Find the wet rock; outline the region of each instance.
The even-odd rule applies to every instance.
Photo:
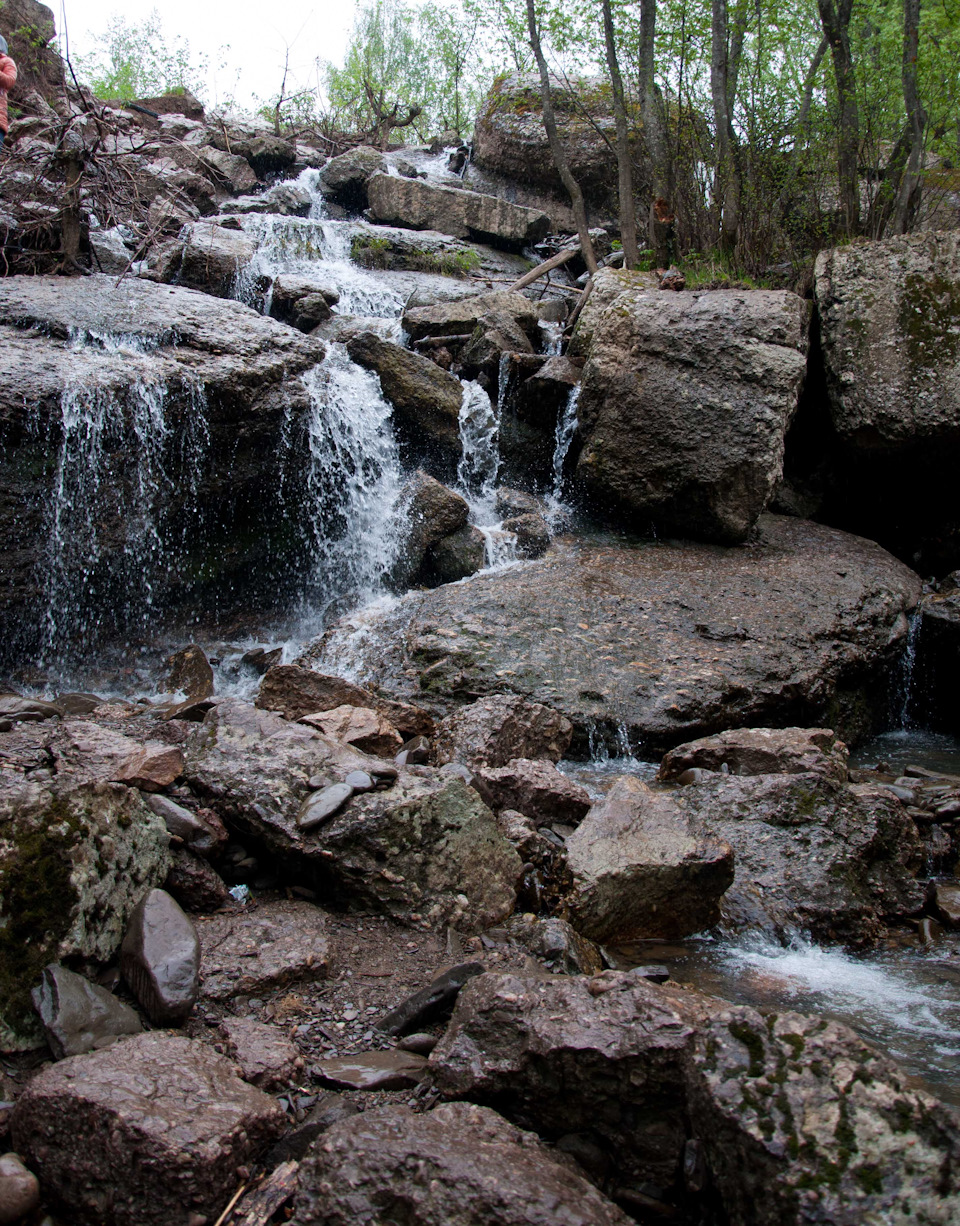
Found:
[[[179,1024],[190,1014],[198,997],[201,953],[197,931],[189,918],[165,890],[155,889],[149,892],[134,911],[121,947],[120,960],[122,974],[152,1021],[158,1024]]]
[[[202,856],[211,856],[220,852],[228,841],[227,831],[209,810],[204,816],[177,803],[167,796],[149,795],[144,799],[148,808],[162,818],[168,832],[181,840],[193,851]]]
[[[483,964],[471,962],[455,966],[438,977],[427,987],[412,995],[374,1024],[377,1029],[391,1036],[399,1036],[431,1022],[451,1010],[458,994],[467,981],[484,971]]]
[[[119,948],[128,920],[144,892],[164,881],[169,867],[168,835],[161,819],[145,808],[137,792],[112,784],[39,783],[21,778],[0,779],[0,1050],[10,1050],[42,1044],[29,994],[48,963],[74,957],[107,962]]]
[[[386,162],[381,152],[369,146],[359,146],[330,160],[323,168],[320,179],[320,189],[325,195],[348,208],[358,211],[366,207],[368,183],[372,175],[386,171]]]
[[[7,1153],[0,1156],[0,1224],[17,1223],[37,1209],[40,1203],[40,1189],[38,1180],[26,1167],[16,1153]]]
[[[375,222],[418,230],[436,230],[456,238],[471,239],[519,251],[539,241],[550,230],[550,220],[544,213],[513,204],[496,197],[378,173],[367,181],[367,189],[371,217]]]
[[[270,313],[272,317],[289,324],[304,332],[308,332],[333,317],[331,307],[339,301],[339,292],[329,281],[320,277],[285,275],[275,278],[270,291]]]
[[[658,777],[666,781],[677,779],[689,769],[719,772],[724,764],[731,775],[790,774],[818,772],[842,784],[847,781],[848,756],[846,747],[830,729],[790,729],[747,728],[730,730],[676,747],[664,756]]]
[[[406,755],[403,765],[426,765],[430,760],[432,752],[432,745],[427,737],[413,737],[402,745],[400,753]]]
[[[569,401],[572,390],[579,385],[582,371],[582,360],[563,355],[552,355],[547,358],[538,369],[522,380],[516,394],[516,410],[519,416],[533,425],[555,432],[558,421]],[[513,512],[519,514],[527,512],[542,513],[543,506],[526,507],[524,512]]]
[[[297,153],[294,144],[269,132],[258,130],[238,131],[235,125],[232,131],[212,129],[213,133],[212,142],[217,148],[226,149],[247,161],[259,178],[291,171],[297,160]]]
[[[349,1056],[318,1061],[315,1066],[317,1074],[322,1081],[342,1089],[375,1091],[407,1089],[416,1085],[422,1077],[427,1061],[422,1055],[399,1051],[370,1051]]]
[[[55,704],[63,711],[65,715],[80,716],[89,714],[102,704],[104,700],[95,694],[76,692],[57,694]]]
[[[64,711],[55,704],[36,699],[28,699],[10,695],[1,695],[0,700],[0,720],[12,725],[20,722],[37,723],[54,718],[62,718]]]
[[[479,767],[476,773],[486,786],[497,809],[508,809],[520,811],[538,826],[556,821],[576,825],[585,817],[592,803],[586,790],[562,773],[551,762],[519,758],[510,761],[506,766],[495,768]]]
[[[403,327],[414,341],[433,336],[448,336],[472,333],[493,315],[505,315],[518,326],[531,341],[539,339],[539,319],[532,303],[519,292],[497,291],[426,306],[411,306],[403,313]]]
[[[431,585],[453,583],[477,573],[486,563],[486,541],[479,529],[471,525],[467,525],[456,532],[444,537],[427,551],[424,563],[425,576]]]
[[[438,1042],[438,1036],[426,1033],[415,1033],[400,1039],[397,1044],[398,1050],[406,1051],[425,1056],[429,1055]]]
[[[301,666],[292,664],[275,666],[268,671],[260,687],[255,705],[267,711],[279,711],[289,720],[299,720],[303,715],[330,710],[344,705],[376,709],[402,733],[408,736],[431,735],[434,722],[428,713],[416,707],[383,700],[371,692],[338,677],[326,675]]]
[[[202,994],[205,999],[222,1000],[241,995],[259,995],[298,983],[311,983],[326,979],[331,957],[326,915],[311,903],[292,901],[259,903],[255,911],[198,918],[196,925],[202,948]]]
[[[558,1213],[568,1226],[629,1226],[630,1219],[589,1184],[573,1162],[565,1161],[532,1134],[513,1127],[494,1112],[468,1104],[448,1104],[421,1116],[395,1106],[367,1112],[324,1133],[302,1168],[292,1225],[356,1226],[381,1221],[384,1203],[401,1204],[408,1226],[427,1226],[442,1222],[451,1226],[469,1226],[482,1222],[494,1226],[546,1226],[558,1222]]]
[[[370,774],[364,771],[352,771],[345,778],[344,783],[356,792],[365,792],[374,790],[376,786],[376,782]]]
[[[233,296],[239,275],[251,261],[256,251],[255,241],[242,231],[230,229],[219,225],[197,221],[185,226],[158,268],[160,279],[165,282],[171,282],[215,296],[228,298]]]
[[[623,294],[629,291],[657,290],[659,281],[656,273],[646,273],[614,268],[601,268],[594,278],[594,288],[578,319],[575,330],[569,344],[569,354],[582,364],[588,355],[597,323],[607,308]]]
[[[767,506],[782,471],[785,433],[795,412],[804,375],[809,308],[801,298],[785,291],[719,291],[668,296],[644,291],[624,293],[597,321],[582,381],[578,412],[583,445],[577,471],[595,496],[617,506],[632,526],[645,531],[651,524],[685,536],[726,543],[742,542]]]
[[[364,682],[400,699],[430,698],[448,709],[467,695],[511,692],[555,709],[577,726],[572,752],[585,758],[598,743],[615,749],[624,736],[647,753],[662,752],[683,741],[738,726],[827,725],[850,742],[874,729],[885,706],[885,676],[908,631],[905,613],[919,599],[919,578],[876,545],[830,528],[787,517],[764,516],[755,542],[733,549],[665,541],[636,547],[568,541],[531,565],[479,577],[467,583],[407,595],[372,624],[356,663]],[[303,657],[323,667],[324,652],[337,648],[342,635],[334,626],[323,647],[311,648]],[[499,762],[542,754],[517,747]]]
[[[332,1092],[322,1095],[302,1125],[286,1135],[267,1155],[264,1163],[268,1168],[280,1162],[301,1160],[308,1152],[319,1135],[335,1125],[358,1114],[359,1108],[336,1093]]]
[[[172,896],[179,906],[190,912],[208,913],[230,904],[231,898],[227,885],[209,863],[184,848],[175,848],[172,853],[171,867],[163,886],[164,890]]]
[[[496,492],[495,507],[497,515],[504,520],[530,515],[541,516],[545,513],[545,505],[536,497],[523,491],[501,486]]]
[[[459,415],[464,391],[458,379],[441,369],[429,359],[366,331],[346,342],[348,351],[353,360],[365,368],[377,372],[384,395],[394,408],[395,422],[401,434],[415,448],[426,442],[447,456],[458,457],[460,453]]]
[[[512,314],[504,311],[494,311],[486,315],[460,350],[457,359],[456,369],[462,378],[486,379],[493,388],[499,385],[499,370],[501,359],[505,354],[533,354],[533,347],[524,330]]]
[[[298,1049],[277,1027],[266,1025],[249,1018],[228,1017],[223,1020],[220,1028],[225,1037],[227,1052],[240,1066],[244,1081],[264,1089],[270,1089],[290,1083],[302,1068],[303,1062]]]
[[[132,1009],[103,988],[57,964],[52,964],[44,970],[40,984],[32,993],[35,1007],[43,1024],[48,1043],[57,1060],[106,1046],[117,1037],[139,1033],[142,1029],[139,1017]]]
[[[568,975],[597,975],[604,969],[604,962],[599,949],[594,943],[580,934],[566,921],[557,917],[541,918],[528,914],[511,918],[507,925],[507,932],[532,954],[558,966]]]
[[[117,1226],[169,1226],[187,1221],[192,1212],[214,1220],[236,1188],[238,1166],[253,1162],[261,1148],[279,1135],[286,1120],[273,1099],[238,1079],[231,1063],[196,1041],[165,1033],[150,1033],[118,1041],[111,1048],[62,1061],[35,1078],[18,1102],[12,1122],[14,1142],[40,1180],[47,1196],[67,1209],[72,1219],[95,1224],[108,1219]]]
[[[494,695],[458,709],[438,725],[434,743],[435,761],[441,764],[456,761],[475,767],[501,767],[518,758],[528,759],[541,758],[555,762],[561,759],[570,743],[573,728],[565,717],[549,707],[508,695]]]
[[[528,560],[542,556],[549,546],[552,536],[549,526],[541,515],[523,515],[502,521],[502,530],[511,533],[516,537],[517,556]]]
[[[933,906],[938,918],[949,928],[953,929],[960,928],[960,884],[940,882],[934,887],[933,896]]]
[[[257,175],[245,158],[210,146],[207,146],[200,150],[198,157],[202,165],[235,194],[239,195],[250,191],[257,184]]]
[[[618,942],[657,937],[677,939],[711,927],[720,919],[720,899],[734,879],[734,854],[729,844],[708,834],[702,826],[679,813],[670,794],[659,793],[631,775],[620,778],[604,799],[592,808],[576,831],[566,841],[567,867],[573,879],[567,910],[572,925],[585,936],[598,942]]]
[[[297,823],[300,830],[305,832],[311,830],[325,822],[342,809],[355,793],[354,787],[348,783],[340,783],[327,786],[309,796],[304,802],[298,814]]]
[[[170,656],[166,661],[167,669],[163,684],[171,691],[182,691],[187,698],[195,701],[206,698],[213,694],[214,688],[213,670],[202,649],[194,643]]]
[[[245,664],[254,670],[258,675],[263,676],[271,668],[282,662],[283,648],[279,647],[271,650],[267,650],[263,648],[255,648],[245,653],[241,658],[241,664]]]
[[[162,749],[144,749],[122,763],[113,781],[137,788],[146,792],[156,792],[173,784],[183,772],[184,762],[182,751],[175,747],[166,747]]]
[[[400,559],[395,572],[395,580],[400,588],[411,586],[421,578],[427,552],[445,538],[465,527],[468,519],[469,509],[465,499],[419,468],[407,481],[401,496],[400,512],[406,522],[406,538],[399,552]]]
[[[375,710],[369,708],[343,705],[324,712],[313,713],[300,717],[300,721],[316,729],[331,739],[350,745],[362,752],[381,757],[393,757],[402,747],[403,739],[395,727]]]

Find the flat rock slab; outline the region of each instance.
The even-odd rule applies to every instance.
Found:
[[[70,1219],[98,1225],[106,1220],[117,1226],[186,1226],[193,1212],[214,1221],[237,1185],[237,1166],[252,1161],[261,1148],[283,1132],[285,1115],[272,1099],[239,1079],[232,1064],[201,1043],[167,1033],[155,1032],[118,1041],[109,1049],[67,1059],[38,1075],[17,1103],[11,1124],[16,1148],[39,1178],[48,1197],[69,1207]]]
[[[240,1066],[244,1080],[261,1088],[268,1089],[288,1082],[303,1065],[299,1050],[278,1027],[267,1025],[250,1018],[228,1017],[221,1024],[229,1053]]]
[[[317,1062],[316,1069],[323,1080],[338,1087],[356,1090],[392,1090],[409,1088],[417,1084],[421,1078],[427,1062],[425,1057],[410,1052],[398,1051],[375,1051]]]
[[[300,982],[312,982],[326,978],[329,970],[330,948],[325,914],[308,902],[282,901],[261,904],[251,914],[221,915],[197,919],[196,923],[202,947],[201,997],[220,1000],[240,995],[252,995]]]
[[[864,734],[874,717],[868,703],[879,698],[884,673],[908,629],[904,614],[918,601],[921,583],[915,574],[874,543],[809,521],[764,515],[756,542],[731,548],[671,541],[624,545],[565,541],[539,562],[402,598],[360,649],[363,681],[400,697],[446,704],[508,690],[563,712],[577,727],[573,753],[587,752],[590,733],[615,747],[620,729],[652,755],[692,738],[740,725],[827,724],[848,740]],[[306,652],[306,661],[329,669],[341,642],[336,630],[327,642]]]

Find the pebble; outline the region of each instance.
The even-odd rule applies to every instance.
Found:
[[[40,1200],[40,1191],[38,1179],[26,1168],[18,1155],[14,1153],[6,1153],[0,1157],[0,1222],[4,1225],[17,1222],[37,1208]]]
[[[344,780],[344,785],[350,787],[356,792],[367,792],[373,790],[375,786],[375,782],[371,775],[364,771],[356,770],[347,774]]]
[[[401,1039],[397,1045],[398,1049],[420,1055],[427,1056],[431,1053],[439,1041],[437,1036],[425,1033],[415,1033]]]
[[[328,786],[308,797],[301,807],[298,817],[298,826],[303,832],[320,825],[336,814],[350,799],[354,794],[354,788],[345,782]]]

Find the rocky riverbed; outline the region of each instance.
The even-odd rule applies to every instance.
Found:
[[[960,428],[954,362],[955,235],[920,235],[823,254],[810,302],[787,290],[694,290],[615,267],[604,138],[568,115],[563,132],[588,183],[602,267],[589,292],[538,121],[500,104],[521,82],[505,81],[483,109],[473,163],[449,147],[328,151],[245,121],[212,121],[190,97],[134,111],[25,94],[0,177],[0,222],[17,257],[0,283],[0,670],[0,1221],[41,1225],[266,1226],[270,1222],[538,1223],[950,1223],[960,1215],[960,1120],[952,1108],[960,997],[960,766],[918,741],[901,750],[868,738],[902,724],[956,735],[956,519],[912,476],[909,515],[870,483],[953,457]],[[68,127],[90,156],[77,276],[61,276],[55,157]],[[104,138],[139,191],[121,196],[97,153]],[[518,285],[535,263],[569,255],[548,277]],[[17,0],[18,21],[50,21],[48,9]]]

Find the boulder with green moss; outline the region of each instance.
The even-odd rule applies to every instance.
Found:
[[[54,788],[21,776],[4,782],[0,797],[0,1050],[19,1050],[43,1043],[29,995],[48,963],[73,958],[107,962],[120,946],[129,917],[147,890],[162,884],[169,869],[169,836],[162,818],[147,809],[138,791],[112,783],[88,783]]]

